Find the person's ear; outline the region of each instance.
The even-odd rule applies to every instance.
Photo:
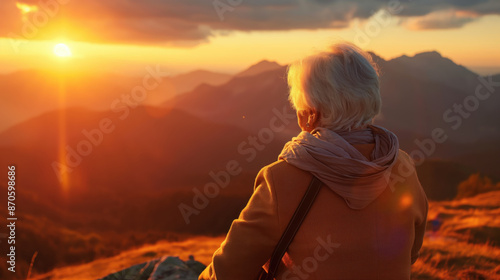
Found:
[[[314,109],[310,109],[308,113],[309,113],[307,124],[308,122],[309,126],[309,127],[313,129],[317,127],[319,123],[320,116],[318,112]]]

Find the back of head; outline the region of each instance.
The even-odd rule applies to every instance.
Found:
[[[352,44],[348,43],[340,43],[332,46],[326,51],[307,57],[290,65],[288,71],[288,82],[290,90],[289,100],[297,111],[312,109],[320,113],[319,126],[339,131],[361,128],[371,123],[373,118],[380,112],[381,102],[377,67],[369,54]]]

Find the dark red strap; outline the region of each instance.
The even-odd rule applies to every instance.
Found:
[[[271,257],[270,262],[269,269],[267,275],[266,280],[272,280],[277,271],[279,265],[281,260],[288,248],[301,225],[319,192],[321,185],[321,181],[314,176],[313,177],[308,188],[305,193],[295,212],[292,217],[278,243],[275,248]]]

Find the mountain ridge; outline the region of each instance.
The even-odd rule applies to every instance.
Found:
[[[254,64],[253,64],[244,70],[236,74],[235,77],[240,77],[251,76],[259,74],[263,72],[265,72],[277,69],[283,66],[274,61],[264,60],[262,60],[258,62]]]

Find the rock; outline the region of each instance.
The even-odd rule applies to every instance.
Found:
[[[206,267],[205,265],[199,262],[194,259],[194,256],[190,255],[188,261],[186,261],[187,266],[192,270],[198,275],[201,274]]]
[[[189,260],[185,262],[174,256],[165,256],[158,259],[151,260],[151,261],[129,267],[129,268],[111,274],[99,280],[169,280],[173,279],[180,280],[197,280],[200,273],[204,270],[206,266],[195,260],[193,256],[189,256]]]

